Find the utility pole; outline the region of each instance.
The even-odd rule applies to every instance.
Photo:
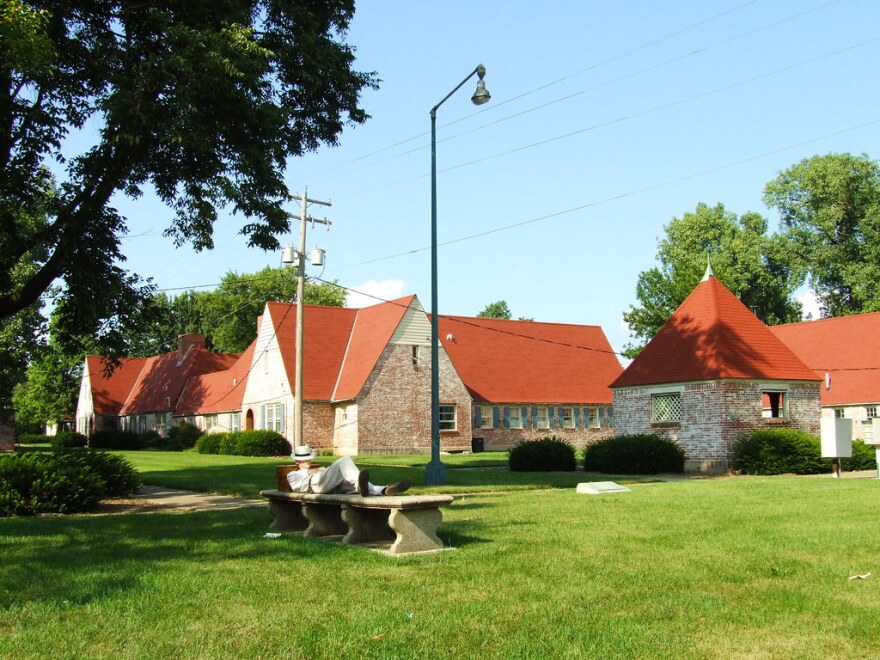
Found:
[[[301,201],[300,228],[300,238],[299,249],[295,255],[297,265],[296,352],[294,406],[294,447],[298,446],[303,444],[303,338],[304,316],[305,255],[306,245],[306,222],[322,224],[329,227],[332,223],[326,219],[317,219],[308,216],[307,209],[309,204],[317,204],[325,206],[332,206],[331,202],[312,199],[308,198],[306,186],[302,196],[293,196],[293,199]],[[284,263],[290,263],[286,255]]]

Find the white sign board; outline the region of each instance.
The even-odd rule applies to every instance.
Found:
[[[850,457],[852,453],[852,420],[834,417],[823,417],[820,421],[822,458],[835,458]]]

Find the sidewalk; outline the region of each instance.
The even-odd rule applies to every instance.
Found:
[[[164,487],[147,485],[140,488],[135,495],[136,499],[161,505],[165,507],[197,511],[209,511],[230,510],[254,507],[266,507],[268,503],[264,500],[254,500],[230,496],[171,489]]]

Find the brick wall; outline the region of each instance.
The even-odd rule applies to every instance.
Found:
[[[504,404],[480,403],[474,403],[473,437],[483,439],[483,446],[486,451],[507,450],[523,440],[533,440],[551,436],[563,439],[575,446],[581,448],[594,441],[613,435],[613,429],[609,423],[611,406],[580,404],[576,406],[569,404],[540,404],[541,407],[551,408],[554,412],[550,427],[538,427],[533,416],[534,410],[539,404],[521,402]],[[506,424],[504,409],[525,408],[525,415],[521,417],[521,428],[512,428]],[[575,407],[579,410],[574,428],[566,428],[562,426],[562,420],[558,412],[560,408]],[[601,415],[597,414],[600,424],[597,428],[589,426],[589,416],[583,411],[590,408],[601,409]],[[497,427],[477,425],[476,408],[480,408],[480,421],[486,424],[493,424],[497,422]]]
[[[678,389],[681,393],[682,416],[680,422],[652,422],[652,394],[663,391],[662,387],[623,388],[614,390],[615,433],[620,434],[651,433],[672,439],[685,449],[686,457],[686,469],[698,471],[722,471],[729,466],[733,442],[742,434],[756,429],[781,426],[798,428],[813,434],[819,434],[819,383],[793,381],[784,383],[786,416],[782,418],[767,418],[762,416],[762,391],[770,386],[762,381],[724,380],[681,384]],[[776,388],[781,383],[772,383]]]
[[[357,400],[357,454],[430,452],[431,447],[431,356],[429,347],[419,346],[414,361],[412,344],[390,344],[384,351]],[[445,351],[441,347],[439,355],[440,404],[456,404],[456,431],[441,431],[440,443],[442,451],[471,450],[471,399]],[[347,437],[340,431],[337,438]]]

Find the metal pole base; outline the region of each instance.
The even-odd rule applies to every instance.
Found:
[[[425,485],[444,485],[448,483],[446,467],[439,459],[430,461],[426,466],[425,471]]]

